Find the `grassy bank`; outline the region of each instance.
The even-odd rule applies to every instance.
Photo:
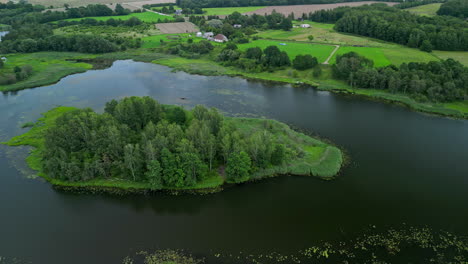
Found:
[[[272,166],[252,172],[251,176],[248,181],[252,181],[280,175],[290,175],[313,176],[331,180],[339,171],[343,162],[342,152],[336,147],[293,130],[285,124],[273,120],[246,118],[232,118],[226,117],[226,122],[232,123],[242,133],[248,136],[263,128],[267,124],[271,133],[279,138],[282,143],[295,147],[300,150],[302,154],[282,165]],[[28,165],[33,169],[38,171],[38,175],[46,180],[59,189],[111,193],[145,192],[151,189],[148,183],[136,182],[119,178],[106,179],[99,178],[83,182],[71,182],[50,178],[42,171],[42,154],[44,150],[45,134],[48,128],[53,127],[56,119],[65,113],[77,109],[72,107],[57,107],[45,113],[31,128],[28,132],[13,138],[4,144],[11,146],[29,145],[33,148],[26,160]],[[227,184],[224,177],[214,170],[209,177],[193,186],[181,188],[167,188],[162,190],[175,193],[184,192],[198,192],[202,193],[220,191]]]
[[[5,55],[7,60],[4,66],[0,71],[0,74],[10,74],[14,72],[14,68],[28,65],[32,66],[32,75],[26,79],[9,85],[0,85],[0,91],[15,91],[23,89],[37,87],[52,84],[59,81],[62,78],[69,75],[86,71],[94,67],[88,63],[78,62],[78,60],[95,58],[95,55],[67,52],[40,52],[38,53],[32,53],[22,54],[18,53]]]
[[[194,74],[207,75],[218,75],[241,76],[250,79],[296,84],[306,84],[317,87],[319,90],[356,95],[376,100],[400,104],[417,111],[457,118],[468,118],[468,101],[463,101],[448,103],[417,102],[409,96],[404,94],[394,94],[382,90],[364,89],[353,88],[341,81],[332,79],[331,66],[321,65],[323,71],[321,77],[314,77],[312,70],[298,71],[291,69],[285,69],[272,72],[251,73],[242,71],[231,67],[224,67],[208,59],[188,59],[166,55],[166,56],[153,60],[153,63],[164,65],[179,70]]]

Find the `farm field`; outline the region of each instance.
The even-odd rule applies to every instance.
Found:
[[[236,11],[242,13],[253,12],[260,9],[265,8],[265,6],[250,6],[246,7],[233,7],[213,8],[203,8],[203,12],[204,10],[206,12],[202,15],[229,15]]]
[[[176,23],[164,23],[156,24],[155,27],[161,31],[163,33],[169,34],[172,33],[187,33],[196,32],[198,31],[198,27],[194,24],[190,22],[180,22]]]
[[[274,6],[270,6],[259,9],[254,11],[246,12],[245,14],[249,15],[253,14],[264,15],[265,13],[270,14],[274,10],[279,13],[286,15],[293,13],[296,17],[300,16],[304,13],[308,13],[313,12],[320,10],[333,9],[338,7],[347,6],[353,7],[368,4],[379,3],[383,2],[369,1],[362,1],[360,2],[349,2],[345,3],[325,4],[303,5]],[[398,3],[392,2],[384,2],[388,5],[392,6]]]
[[[239,49],[244,50],[253,47],[259,47],[262,49],[272,45],[276,46],[282,51],[286,51],[292,61],[297,55],[310,54],[318,59],[319,63],[323,63],[335,48],[333,45],[329,45],[306,43],[289,42],[270,40],[257,40],[249,43],[243,44],[238,45]],[[287,45],[280,45],[281,42]]]
[[[432,3],[434,4],[430,4],[413,7],[405,9],[406,10],[412,13],[423,16],[435,16],[441,5],[441,3]]]
[[[259,37],[265,39],[276,39],[278,42],[282,40],[291,40],[309,42],[308,37],[310,35],[314,36],[312,43],[335,44],[341,45],[341,47],[330,61],[333,65],[336,59],[336,55],[343,54],[352,51],[354,51],[374,61],[374,65],[377,67],[385,66],[391,64],[398,65],[407,62],[427,62],[439,59],[432,54],[400,45],[386,42],[371,38],[337,32],[333,28],[334,24],[326,24],[307,21],[306,23],[312,26],[309,28],[294,28],[290,31],[272,30],[265,31],[255,34]]]
[[[145,12],[141,13],[133,13],[128,15],[118,16],[109,16],[93,17],[79,18],[67,19],[64,21],[78,21],[89,18],[98,20],[99,21],[106,21],[111,18],[116,19],[127,20],[131,18],[132,17],[136,17],[143,21],[144,22],[157,23],[159,19],[160,20],[164,20],[166,19],[170,21],[174,20],[174,18],[170,16],[166,16],[151,12]]]
[[[186,42],[189,37],[190,34],[158,34],[160,35],[156,35],[142,38],[143,44],[142,43],[142,48],[153,48],[158,47],[162,44],[161,40],[164,42],[175,42],[179,41],[182,42]],[[199,41],[202,39],[200,38],[193,38],[194,42]]]
[[[468,52],[464,51],[433,51],[434,55],[442,59],[446,59],[451,58],[456,60],[460,62],[466,66],[468,66]]]

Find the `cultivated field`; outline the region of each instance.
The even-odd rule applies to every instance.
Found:
[[[434,55],[442,59],[446,59],[451,58],[458,61],[468,67],[468,52],[464,51],[433,51]]]
[[[286,15],[293,13],[296,17],[300,16],[304,13],[308,13],[313,12],[320,10],[332,9],[343,6],[348,6],[352,7],[359,6],[367,4],[380,3],[384,2],[367,1],[360,2],[353,2],[330,4],[303,5],[274,6],[270,6],[253,11],[244,13],[248,15],[255,14],[263,15],[266,14],[270,14],[274,10],[279,13]],[[392,6],[398,3],[394,2],[385,2],[388,5]]]
[[[319,63],[323,63],[331,53],[335,47],[331,45],[316,44],[306,43],[290,42],[269,40],[257,40],[249,43],[243,44],[238,45],[239,49],[245,50],[251,47],[259,47],[262,49],[272,45],[276,46],[282,51],[286,51],[292,61],[297,55],[310,54],[318,59]],[[286,45],[280,45],[284,43]]]
[[[405,9],[406,10],[412,13],[423,16],[435,16],[437,11],[440,9],[441,3],[432,3],[434,4],[423,5]]]
[[[247,7],[235,7],[215,8],[203,8],[203,9],[206,13],[202,14],[205,15],[217,15],[222,16],[229,15],[236,11],[240,13],[254,12],[255,11],[266,7],[264,6],[251,6]]]
[[[335,61],[337,55],[346,53],[352,51],[356,52],[374,61],[374,65],[378,67],[392,64],[399,65],[406,62],[427,62],[439,59],[432,54],[393,43],[386,42],[371,38],[337,32],[333,28],[334,24],[326,24],[307,21],[302,23],[307,23],[312,26],[309,28],[294,28],[290,31],[270,30],[261,32],[255,35],[264,39],[275,39],[278,43],[282,40],[292,40],[304,42],[310,42],[307,36],[314,35],[313,43],[318,44],[330,44],[341,45],[335,56],[329,61],[332,65]]]
[[[131,18],[132,17],[136,17],[140,19],[140,20],[144,22],[155,23],[159,21],[157,20],[174,20],[174,18],[170,16],[161,15],[156,13],[150,12],[144,12],[142,13],[132,13],[128,15],[118,16],[108,16],[94,17],[78,18],[70,19],[66,19],[66,21],[77,21],[85,19],[89,19],[89,18],[98,20],[99,21],[106,21],[111,18],[116,19],[127,20]]]
[[[157,29],[158,29],[163,33],[169,34],[180,33],[188,33],[197,32],[198,28],[193,23],[189,22],[180,22],[176,23],[163,23],[157,24],[155,25]]]

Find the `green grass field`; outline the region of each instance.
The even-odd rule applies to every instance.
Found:
[[[298,55],[309,54],[317,58],[320,63],[324,62],[334,49],[335,47],[330,45],[316,44],[307,43],[291,42],[280,41],[270,40],[257,40],[249,43],[243,44],[238,45],[239,49],[245,50],[251,47],[260,47],[262,50],[271,45],[276,46],[282,51],[286,51],[291,59],[293,59]],[[287,45],[280,45],[281,42]]]
[[[75,62],[74,60],[79,59],[92,58],[96,55],[68,52],[37,52],[39,53],[13,54],[6,54],[7,61],[2,69],[0,69],[0,73],[12,73],[15,66],[31,65],[33,69],[32,75],[25,80],[9,85],[0,85],[0,91],[11,91],[41,86],[55,83],[65,76],[86,71],[92,68],[92,64]]]
[[[206,12],[202,15],[229,15],[236,11],[240,13],[244,13],[258,10],[259,9],[264,8],[264,6],[249,6],[247,7],[233,7],[213,8],[203,8],[203,11]]]
[[[151,12],[144,12],[142,13],[132,13],[128,15],[118,16],[109,16],[93,17],[79,18],[67,19],[64,21],[79,21],[81,20],[90,18],[91,19],[95,19],[99,21],[106,21],[111,18],[115,19],[126,20],[130,19],[132,17],[136,17],[140,19],[141,21],[150,23],[154,23],[158,22],[159,18],[160,20],[164,20],[166,19],[171,21],[175,19],[171,16],[166,16],[158,14]]]
[[[438,57],[442,59],[446,59],[451,58],[460,62],[466,66],[468,67],[468,52],[466,51],[433,51],[433,54]]]
[[[411,13],[423,16],[433,16],[437,15],[436,12],[440,9],[441,3],[432,3],[434,4],[430,4],[413,7],[405,9],[404,10],[411,12]]]
[[[189,35],[192,35],[193,42],[197,42],[202,40],[202,38],[198,38],[194,37],[194,34],[183,33],[181,34],[162,34],[150,36],[142,38],[143,41],[142,48],[155,48],[161,46],[161,40],[164,42],[185,42],[189,39]]]

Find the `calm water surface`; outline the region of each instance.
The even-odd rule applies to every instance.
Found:
[[[0,256],[17,257],[37,263],[118,263],[123,257],[136,251],[163,248],[182,248],[201,255],[223,252],[265,253],[275,251],[288,254],[326,240],[348,239],[359,235],[371,224],[383,230],[405,224],[441,229],[464,235],[468,233],[468,121],[436,117],[413,112],[400,107],[320,92],[310,88],[296,88],[286,85],[266,85],[237,78],[196,76],[183,73],[173,73],[167,67],[128,61],[118,61],[111,68],[67,77],[55,85],[0,96],[0,141],[25,132],[19,126],[25,122],[37,120],[41,113],[59,105],[90,107],[102,112],[105,102],[127,96],[150,96],[165,104],[179,104],[189,108],[199,104],[216,107],[229,115],[262,116],[276,119],[327,138],[346,149],[353,160],[336,180],[328,182],[306,177],[282,177],[229,189],[219,194],[204,196],[144,196],[118,197],[91,195],[76,195],[58,192],[39,179],[29,179],[19,170],[24,170],[24,148],[0,147]]]

